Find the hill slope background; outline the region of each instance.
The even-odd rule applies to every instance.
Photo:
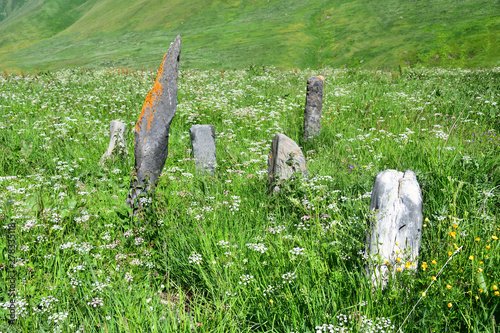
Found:
[[[248,0],[244,1],[216,0],[212,1],[183,0],[0,0],[0,68],[8,70],[51,70],[68,67],[85,66],[90,68],[116,66],[136,68],[157,66],[177,33],[183,37],[182,66],[188,68],[241,68],[253,65],[267,65],[285,68],[318,68],[322,66],[338,67],[342,66],[386,69],[398,66],[421,64],[428,66],[485,67],[500,65],[500,1],[480,0],[414,0]]]

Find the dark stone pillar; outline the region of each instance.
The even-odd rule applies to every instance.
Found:
[[[153,88],[147,96],[135,128],[135,167],[127,202],[134,210],[135,216],[139,208],[143,208],[143,202],[149,201],[151,195],[154,190],[155,184],[163,169],[168,153],[168,140],[170,124],[176,112],[177,102],[177,84],[180,54],[181,50],[181,37],[177,36],[163,59]]]
[[[324,80],[323,76],[315,76],[307,79],[307,90],[305,111],[304,120],[304,139],[307,141],[312,139],[316,136],[320,134],[321,128],[323,98]]]

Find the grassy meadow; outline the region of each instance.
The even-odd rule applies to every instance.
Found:
[[[16,75],[6,72],[0,78],[0,223],[5,236],[8,223],[16,223],[17,325],[8,326],[8,261],[6,237],[0,243],[0,332],[396,332],[419,299],[423,297],[400,330],[406,332],[500,332],[500,112],[500,69],[404,69],[395,73],[352,69],[280,70],[273,67],[250,66],[243,70],[199,70],[182,68],[179,74],[178,109],[171,126],[168,157],[146,217],[137,223],[129,217],[130,210],[125,204],[134,162],[133,127],[157,73],[117,68],[94,70],[77,68],[45,73]],[[390,263],[401,268],[390,280],[385,291],[374,291],[364,270],[367,259],[364,242],[368,226],[370,197],[375,176],[384,169],[414,170],[423,193],[425,219],[417,271],[406,268],[413,263]],[[267,157],[274,134],[282,132],[297,142],[306,156],[310,178],[291,180],[278,195],[267,195]],[[214,176],[196,174],[188,129],[195,124],[214,124],[217,132],[217,170]],[[322,132],[314,141],[304,142],[302,132],[307,77],[321,73],[325,78]],[[127,122],[128,155],[109,160],[103,167],[97,165],[109,142],[109,121],[116,119]],[[457,249],[461,247],[439,276],[438,272]]]

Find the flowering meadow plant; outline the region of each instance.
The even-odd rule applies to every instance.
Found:
[[[476,70],[404,69],[395,73],[349,69],[289,70],[253,67],[248,70],[180,70],[178,86],[178,108],[170,129],[169,155],[144,219],[135,221],[125,203],[134,164],[133,155],[109,159],[103,166],[97,165],[109,142],[109,121],[119,119],[127,124],[128,152],[134,152],[133,127],[157,73],[116,68],[91,71],[83,68],[33,75],[5,75],[0,77],[0,225],[5,232],[9,223],[15,223],[16,329],[20,332],[151,332],[398,332],[416,332],[499,331],[500,277],[500,106],[500,68]],[[370,197],[375,176],[384,169],[413,170],[420,184],[424,200],[422,243],[417,268],[400,253],[388,264],[398,268],[383,291],[374,291],[364,270],[367,259],[364,242],[368,226]],[[283,133],[297,142],[306,156],[309,179],[293,178],[276,195],[267,195],[267,159],[274,134]],[[215,124],[218,165],[214,176],[197,174],[188,129],[195,124]],[[325,78],[322,131],[316,139],[304,143],[302,130],[307,77],[320,74]],[[0,332],[5,330],[10,300],[4,288],[0,292]],[[4,241],[0,266],[2,285],[8,285],[9,259]]]

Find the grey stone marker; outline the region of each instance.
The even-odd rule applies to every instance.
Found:
[[[307,79],[307,90],[305,111],[304,118],[304,139],[307,141],[311,139],[320,134],[321,128],[323,98],[324,80],[323,76],[315,76]]]
[[[285,135],[278,133],[274,138],[272,143],[271,150],[268,156],[268,185],[269,193],[276,193],[280,191],[279,183],[290,178],[294,173],[301,172],[306,179],[308,174],[305,158],[299,146],[291,139]]]
[[[197,170],[201,173],[208,172],[213,176],[216,166],[216,156],[215,133],[215,125],[193,125],[190,129],[190,134],[193,152]]]
[[[110,122],[110,139],[108,147],[106,151],[102,156],[99,162],[99,165],[104,165],[104,162],[109,158],[113,157],[116,149],[116,154],[122,154],[126,156],[128,155],[127,144],[125,135],[126,131],[126,124],[118,120],[114,120]]]
[[[405,173],[394,170],[387,170],[378,174],[373,187],[370,206],[370,210],[373,214],[371,221],[371,229],[366,238],[366,252],[369,256],[370,260],[366,267],[367,272],[370,277],[374,286],[384,288],[389,280],[389,274],[393,274],[399,268],[416,270],[418,266],[418,257],[421,239],[423,208],[422,193],[414,172],[408,169]]]
[[[168,140],[170,124],[176,112],[177,102],[177,84],[179,64],[181,49],[181,37],[178,35],[163,58],[153,89],[148,93],[140,115],[135,127],[135,166],[127,202],[134,210],[135,216],[139,208],[143,207],[140,197],[150,196],[154,190],[155,183],[162,172],[168,153]]]

